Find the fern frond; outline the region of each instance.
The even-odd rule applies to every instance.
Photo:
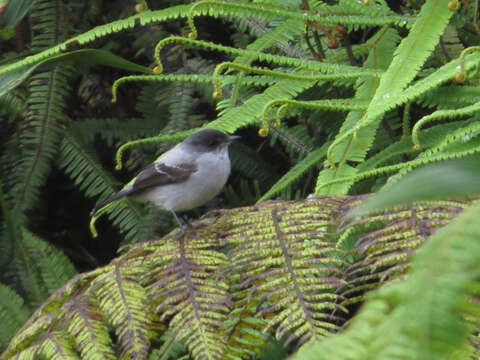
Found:
[[[471,357],[472,351],[468,346],[468,335],[469,329],[464,318],[465,314],[477,316],[479,308],[476,302],[467,301],[467,296],[476,295],[478,280],[477,266],[479,259],[478,227],[477,222],[480,209],[478,204],[468,209],[447,227],[439,231],[419,250],[414,259],[410,275],[406,280],[381,289],[371,296],[349,328],[344,333],[300,350],[296,356],[297,359],[352,359],[352,353],[355,359],[391,359],[395,358],[422,359],[432,359],[451,358],[466,359]],[[417,314],[413,318],[406,314]]]
[[[22,235],[22,241],[25,247],[25,251],[30,254],[32,264],[35,264],[36,270],[49,294],[54,292],[64,284],[76,274],[75,268],[67,257],[60,251],[45,241],[29,231],[23,228]]]
[[[235,48],[198,40],[194,40],[187,38],[175,36],[173,36],[160,40],[156,47],[154,55],[161,74],[162,66],[160,56],[160,52],[163,47],[176,43],[180,43],[187,47],[197,47],[212,51],[217,51],[226,53],[232,56],[247,56],[258,61],[279,65],[316,71],[327,74],[332,73],[353,75],[353,74],[369,76],[379,76],[381,72],[373,70],[360,68],[353,66],[338,64],[332,64],[310,60],[294,58],[292,57],[277,55],[255,51]]]
[[[343,262],[335,257],[335,247],[330,245],[328,236],[321,236],[322,232],[332,225],[330,221],[335,218],[336,199],[324,200],[311,205],[307,202],[280,210],[275,203],[268,204],[256,208],[258,212],[256,219],[244,218],[230,234],[232,244],[244,244],[233,252],[233,266],[231,278],[236,292],[234,296],[240,304],[252,302],[260,309],[257,315],[267,319],[268,323],[263,332],[273,328],[277,339],[286,338],[287,344],[297,339],[301,345],[310,340],[320,338],[337,329],[337,316],[331,314],[337,311],[344,312],[344,308],[338,305],[340,299],[334,289],[340,285],[342,274],[341,269]],[[316,207],[315,218],[320,221],[311,222],[311,206]],[[250,240],[248,244],[242,242],[246,235]]]
[[[58,67],[54,70],[33,76],[31,80],[31,93],[28,101],[29,117],[22,130],[21,141],[24,147],[21,162],[16,172],[19,176],[18,181],[13,190],[15,206],[14,210],[22,212],[35,206],[38,201],[39,193],[39,187],[44,183],[49,172],[51,162],[55,157],[61,136],[60,123],[66,120],[62,112],[65,106],[63,99],[67,87],[67,79],[71,72],[67,68]]]
[[[150,314],[144,310],[147,303],[147,291],[137,281],[136,274],[130,272],[128,267],[121,267],[114,265],[109,271],[96,278],[92,284],[92,286],[99,300],[99,309],[105,314],[109,324],[113,325],[120,346],[122,350],[119,358],[126,359],[136,358],[145,359],[147,356],[150,344],[148,336],[149,327],[151,323]]]
[[[452,119],[460,117],[470,116],[476,114],[480,109],[480,102],[476,102],[478,103],[472,105],[457,109],[447,110],[439,110],[435,112],[420,119],[415,125],[412,130],[412,141],[415,147],[419,149],[421,145],[418,138],[418,135],[421,127],[431,122],[444,119]]]
[[[173,6],[163,10],[144,12],[125,19],[119,20],[103,25],[98,26],[82,34],[71,38],[64,42],[57,45],[51,44],[49,48],[34,55],[29,56],[22,60],[11,64],[0,67],[0,75],[6,75],[11,72],[18,70],[26,71],[30,67],[43,61],[65,52],[72,46],[84,45],[111,34],[134,28],[137,25],[145,26],[154,22],[161,22],[178,18],[185,17],[187,12],[191,5],[181,5],[179,6]]]
[[[27,320],[29,315],[29,311],[25,305],[23,299],[16,293],[8,287],[0,283],[0,320],[2,324],[0,328],[0,349],[4,349],[8,344],[8,343],[13,336]]]
[[[71,74],[71,69],[64,66],[58,66],[50,71],[45,71],[32,76],[29,85],[30,93],[27,102],[27,118],[20,126],[21,135],[20,140],[23,150],[21,154],[21,162],[15,170],[18,179],[12,190],[14,206],[13,210],[18,214],[22,214],[36,205],[39,199],[39,189],[44,183],[49,173],[51,162],[55,157],[61,136],[61,124],[66,118],[63,112],[65,107],[64,98],[68,92],[67,80]],[[59,25],[61,10],[61,4],[55,1],[43,0],[37,2],[32,14],[33,30],[37,32],[32,41],[32,48],[37,51],[41,50],[58,43],[61,36]]]
[[[254,124],[259,122],[264,106],[273,100],[282,99],[288,99],[293,97],[311,87],[314,85],[311,81],[287,80],[282,80],[271,86],[262,93],[251,97],[240,106],[234,108],[229,111],[222,114],[215,120],[209,123],[208,127],[215,128],[228,133],[233,133],[239,128]]]
[[[405,274],[409,268],[411,255],[433,234],[440,228],[449,223],[464,207],[463,203],[452,202],[447,206],[442,203],[425,206],[420,202],[409,209],[395,209],[396,211],[387,211],[388,215],[377,215],[366,217],[356,222],[344,224],[348,231],[340,234],[339,243],[347,241],[348,245],[347,251],[355,250],[357,260],[345,270],[348,285],[341,294],[347,299],[342,305],[347,305],[364,301],[364,294],[367,289],[378,287],[380,283]]]
[[[341,11],[335,11],[339,8],[334,6],[330,7],[326,6],[322,9],[322,13],[310,13],[303,11],[291,11],[286,7],[281,7],[277,5],[273,7],[267,6],[259,6],[255,4],[235,3],[229,3],[209,0],[211,1],[199,1],[192,6],[187,17],[187,22],[191,30],[190,38],[197,38],[197,31],[194,24],[194,16],[208,15],[214,17],[227,16],[246,16],[256,18],[261,20],[290,19],[327,25],[335,25],[339,24],[350,25],[383,26],[381,25],[396,24],[402,26],[407,25],[411,18],[403,16],[398,16],[391,12],[387,13],[379,13],[374,16],[366,15],[354,15],[350,13],[344,15]]]
[[[99,311],[97,298],[82,296],[77,296],[65,304],[63,317],[68,323],[66,331],[69,337],[67,342],[75,344],[81,355],[82,359],[116,359],[112,346],[112,342],[109,335],[109,330],[105,323],[106,321],[105,314]],[[65,333],[58,333],[59,337],[65,336]]]
[[[278,175],[270,164],[258,155],[258,153],[247,146],[239,142],[234,142],[230,147],[230,156],[233,170],[238,172],[248,178],[257,180],[261,184],[267,186],[273,182],[272,178],[274,178]]]
[[[378,124],[373,125],[362,129],[355,133],[355,136],[346,136],[351,130],[356,128],[364,115],[366,111],[351,111],[348,115],[333,143],[329,147],[331,164],[338,163],[337,167],[331,168],[324,168],[319,174],[315,190],[315,194],[339,194],[346,193],[350,187],[347,182],[339,184],[333,187],[328,187],[321,189],[320,185],[340,177],[352,176],[357,170],[348,164],[347,160],[358,162],[363,160],[374,139]],[[371,51],[363,67],[378,69],[386,69],[391,61],[395,44],[399,41],[398,33],[391,29],[382,29],[372,45]],[[378,85],[378,80],[373,78],[362,82],[358,88],[355,95],[355,100],[371,101]],[[333,152],[334,143],[337,143]]]
[[[420,151],[413,148],[411,135],[392,144],[377,154],[371,157],[357,166],[359,173],[373,170],[383,164],[391,161],[397,157],[406,154],[414,154]],[[419,133],[419,141],[426,149],[431,148],[435,145],[439,144],[445,137],[445,134],[448,134],[461,127],[465,127],[465,123],[459,122],[455,123],[452,123],[437,125],[431,127]]]
[[[115,187],[118,183],[109,173],[104,170],[92,149],[85,145],[79,134],[77,134],[73,128],[66,131],[64,139],[62,142],[60,156],[58,160],[59,166],[64,169],[65,173],[79,186],[80,190],[84,191],[87,197],[92,197],[101,195],[97,202],[103,201],[115,192]],[[127,239],[133,238],[139,234],[139,220],[141,217],[141,212],[139,208],[130,201],[123,201],[112,206],[109,213],[109,217],[115,225],[120,227],[126,234]]]
[[[164,253],[163,257],[146,255],[152,263],[149,270],[145,275],[145,279],[157,279],[149,285],[148,289],[155,311],[160,321],[168,323],[175,336],[176,341],[185,340],[185,344],[195,359],[215,359],[220,357],[225,348],[224,324],[228,310],[228,304],[229,300],[225,280],[218,271],[225,265],[226,257],[219,252],[211,249],[217,240],[200,234],[198,240],[188,239],[188,243],[182,234],[176,236],[163,244],[155,250]]]
[[[480,100],[480,94],[478,91],[478,87],[474,86],[444,86],[432,90],[422,96],[418,101],[429,107],[444,108],[453,108],[461,105],[465,106],[474,104]]]
[[[340,161],[334,157],[334,149],[341,144],[351,140],[355,133],[358,139],[358,133],[361,128],[376,128],[381,117],[384,113],[390,109],[389,104],[389,99],[399,97],[403,89],[411,82],[438,42],[440,37],[450,18],[452,13],[445,4],[443,0],[429,0],[424,4],[409,34],[400,44],[396,50],[393,59],[386,72],[381,76],[380,81],[368,109],[355,126],[338,136],[332,144],[327,155],[327,159],[332,165]],[[362,143],[366,151],[370,148],[372,141]],[[319,178],[321,183],[324,179]]]
[[[292,183],[301,177],[304,173],[320,163],[320,161],[324,158],[326,154],[326,150],[330,143],[326,143],[321,147],[311,152],[303,159],[299,162],[291,169],[266,192],[257,202],[261,202],[267,200],[271,198],[282,191]]]
[[[384,188],[387,189],[395,183],[406,174],[411,171],[414,167],[427,164],[450,159],[457,159],[478,153],[480,150],[480,123],[477,121],[468,121],[460,124],[465,125],[457,128],[446,136],[443,137],[440,142],[439,142],[419,155],[417,159],[405,164],[408,166],[401,166],[396,169],[400,171],[395,175],[390,177]]]
[[[74,267],[64,254],[42,239],[25,229],[20,229],[13,245],[12,254],[12,261],[4,272],[3,276],[8,276],[7,281],[15,280],[15,287],[18,293],[22,295],[29,306],[37,306],[45,300],[50,294],[68,281],[75,273]]]
[[[119,141],[127,141],[152,136],[158,134],[165,125],[161,120],[157,118],[129,118],[125,119],[111,118],[88,118],[71,124],[68,131],[79,139],[85,144],[92,144],[97,136],[106,142],[109,147],[113,147]]]
[[[135,350],[138,359],[146,359],[150,340],[168,329],[175,343],[184,341],[194,359],[229,357],[235,359],[259,353],[265,345],[266,333],[273,329],[276,337],[300,346],[308,340],[322,338],[338,328],[344,321],[343,292],[349,289],[347,279],[360,291],[364,281],[369,287],[368,276],[390,278],[387,267],[392,265],[390,261],[383,262],[384,256],[402,256],[407,242],[417,245],[413,240],[422,234],[422,229],[435,229],[465,206],[459,203],[442,203],[420,205],[409,210],[401,209],[370,215],[365,219],[353,224],[345,222],[345,214],[361,197],[323,197],[297,202],[276,201],[249,207],[222,211],[193,225],[195,229],[182,233],[177,230],[161,239],[125,246],[122,254],[109,265],[75,277],[51,296],[34,314],[12,340],[0,360],[21,359],[38,352],[54,333],[57,339],[69,340],[64,344],[58,340],[59,352],[73,350],[85,357],[103,353],[108,359],[112,352],[118,358],[132,356]],[[349,278],[354,272],[344,273],[356,258],[371,261],[363,270],[372,274],[359,273],[359,283]],[[418,223],[409,224],[407,218],[414,211]],[[340,247],[336,243],[339,237],[345,237]],[[169,348],[168,343],[160,354],[164,356]],[[356,229],[348,236],[350,225]],[[360,252],[355,254],[357,240]]]

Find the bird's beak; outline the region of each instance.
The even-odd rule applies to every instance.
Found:
[[[229,136],[229,139],[231,143],[233,141],[241,138],[241,136],[233,135],[231,136]]]

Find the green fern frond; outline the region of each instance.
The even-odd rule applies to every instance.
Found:
[[[379,359],[406,358],[415,360],[452,358],[465,359],[470,358],[473,352],[468,343],[469,328],[464,317],[478,313],[478,304],[467,301],[467,297],[472,295],[477,296],[478,277],[477,266],[479,259],[478,226],[479,204],[468,209],[449,225],[435,234],[418,252],[415,256],[409,276],[406,280],[384,288],[371,295],[359,314],[352,322],[349,329],[342,334],[304,348],[296,354],[295,359],[351,359],[353,353],[356,359]],[[417,314],[413,318],[406,314]]]
[[[120,142],[124,142],[140,138],[149,137],[158,134],[165,125],[160,118],[156,117],[154,118],[129,118],[125,119],[111,118],[88,118],[81,121],[75,122],[70,125],[69,131],[73,134],[85,144],[93,144],[95,139],[98,137],[105,141],[110,148]]]
[[[291,184],[301,177],[304,173],[320,163],[320,162],[325,156],[327,147],[331,144],[327,143],[321,147],[311,152],[303,159],[299,162],[293,167],[264,194],[257,202],[262,202],[271,198],[282,191]]]
[[[147,255],[147,261],[151,262],[148,272],[144,276],[145,280],[156,279],[148,285],[149,298],[153,300],[153,306],[160,321],[168,323],[175,336],[176,341],[184,339],[187,347],[195,359],[215,359],[220,357],[225,348],[224,324],[228,311],[228,301],[227,286],[224,279],[218,271],[225,266],[226,256],[211,248],[218,240],[207,236],[201,229],[198,240],[190,239],[186,240],[182,234],[178,234],[169,241],[162,243],[159,247],[155,246],[156,250],[165,255],[161,257]]]
[[[347,160],[358,162],[362,161],[374,140],[378,124],[363,128],[351,136],[347,136],[352,130],[356,128],[366,112],[364,111],[351,111],[343,123],[341,128],[333,143],[329,146],[330,156],[330,166],[334,163],[339,163],[336,167],[323,169],[318,176],[315,190],[315,194],[343,194],[347,192],[350,186],[347,182],[330,187],[321,188],[321,184],[328,182],[340,177],[352,176],[357,170],[348,164]],[[382,29],[373,44],[369,56],[365,62],[364,67],[376,69],[386,69],[391,61],[395,44],[399,41],[398,33],[391,29]],[[378,80],[374,78],[360,82],[358,81],[359,86],[354,98],[356,100],[371,101],[378,85]]]
[[[480,101],[480,94],[477,86],[443,86],[428,92],[419,99],[419,102],[429,107],[444,108],[453,108],[461,105],[465,106],[473,104]]]
[[[118,183],[109,173],[104,170],[92,149],[85,145],[78,133],[77,134],[73,128],[66,131],[64,139],[61,144],[60,155],[58,162],[60,167],[64,169],[65,173],[79,186],[80,190],[84,191],[87,197],[92,197],[100,195],[98,202],[102,201],[115,192],[115,187]],[[126,232],[126,239],[134,238],[140,233],[139,220],[141,217],[141,210],[131,201],[123,201],[115,204],[110,208],[109,217],[115,225]]]
[[[194,40],[187,38],[175,36],[171,36],[160,41],[156,46],[154,56],[158,65],[162,70],[161,60],[159,55],[162,48],[168,45],[179,43],[187,47],[197,47],[212,51],[224,52],[232,56],[247,56],[259,61],[267,63],[316,71],[327,74],[331,73],[342,74],[347,74],[351,75],[356,74],[359,76],[380,76],[381,72],[373,70],[360,68],[341,64],[332,64],[310,60],[271,54],[225,46],[204,41]]]
[[[106,316],[110,315],[109,313],[101,312],[98,305],[99,300],[91,296],[84,295],[75,297],[65,304],[63,318],[68,324],[66,331],[68,335],[68,343],[75,344],[75,348],[71,345],[66,348],[74,351],[78,349],[81,355],[82,359],[116,359],[112,346],[112,342],[109,335],[109,329],[106,323]],[[66,333],[58,333],[59,338],[65,337]],[[112,286],[112,292],[116,287]],[[108,321],[112,321],[109,316]]]
[[[342,294],[347,300],[342,304],[346,306],[364,301],[364,294],[367,289],[378,287],[380,283],[393,279],[408,272],[411,255],[433,234],[440,228],[449,223],[465,207],[463,203],[451,202],[448,206],[440,202],[437,206],[435,202],[428,206],[418,203],[409,209],[396,209],[388,211],[388,215],[375,215],[367,217],[355,222],[344,225],[348,232],[340,234],[339,242],[349,241],[344,245],[347,251],[355,251],[356,262],[346,269],[346,277],[348,285]]]
[[[128,359],[135,358],[144,359],[147,357],[150,344],[148,333],[152,321],[150,318],[151,314],[144,311],[148,301],[147,292],[137,281],[136,268],[133,273],[125,266],[121,267],[114,265],[109,271],[99,276],[93,281],[92,286],[98,298],[99,304],[99,308],[105,315],[108,322],[115,329],[115,333],[122,350],[120,354],[120,359]],[[105,339],[109,338],[105,335]]]
[[[15,280],[15,288],[25,299],[28,305],[33,307],[37,306],[47,298],[50,294],[68,281],[76,273],[73,266],[64,254],[42,239],[25,229],[21,229],[13,245],[12,254],[12,261],[4,272],[4,276],[8,276],[7,281]]]
[[[357,168],[360,173],[373,170],[383,164],[390,162],[397,157],[407,154],[414,154],[420,151],[413,148],[411,135],[401,139],[365,161],[363,163],[359,164]],[[419,141],[426,150],[438,144],[445,138],[445,134],[451,133],[457,129],[466,126],[464,122],[459,122],[455,123],[451,123],[433,126],[419,133]]]
[[[241,307],[239,306],[230,312],[230,321],[226,324],[228,336],[227,347],[224,355],[224,359],[237,360],[248,358],[254,358],[262,353],[265,349],[270,336],[262,331],[267,324],[266,320],[255,317],[257,303],[250,302]]]
[[[21,163],[16,171],[19,178],[13,189],[14,196],[15,210],[22,212],[35,206],[38,201],[39,193],[39,188],[44,182],[49,173],[51,161],[55,158],[61,136],[60,124],[66,120],[62,112],[65,106],[63,99],[65,94],[65,89],[68,89],[67,80],[72,71],[62,67],[58,67],[51,71],[34,75],[31,80],[30,95],[28,101],[28,120],[22,126],[21,142],[23,146]]]
[[[13,336],[27,320],[30,312],[25,305],[23,299],[16,293],[8,287],[0,283],[0,320],[2,324],[0,328],[0,349],[4,349],[8,344],[8,343]]]
[[[58,289],[76,274],[75,268],[67,257],[60,251],[45,241],[29,231],[23,228],[22,235],[22,241],[24,244],[26,252],[30,254],[31,260],[35,265],[48,294],[52,293]]]
[[[444,119],[453,119],[467,116],[471,116],[479,112],[480,108],[480,101],[475,104],[471,105],[461,108],[449,110],[439,110],[435,112],[420,119],[415,125],[412,130],[412,142],[416,148],[420,148],[421,144],[419,141],[418,136],[421,127],[431,122]]]
[[[234,359],[258,354],[264,347],[268,332],[274,329],[275,337],[299,346],[311,339],[320,339],[334,331],[344,322],[344,303],[349,304],[341,292],[351,297],[358,293],[347,293],[350,284],[358,292],[367,287],[374,287],[368,280],[384,276],[388,280],[395,269],[384,257],[402,257],[410,241],[412,252],[418,244],[414,241],[425,229],[433,230],[457,214],[464,204],[442,203],[420,205],[409,210],[399,209],[370,215],[354,224],[346,222],[346,212],[362,199],[358,197],[323,197],[297,202],[275,201],[249,207],[221,211],[210,217],[193,224],[194,228],[183,233],[177,230],[161,239],[127,245],[120,256],[109,265],[75,277],[51,296],[34,314],[12,340],[0,359],[20,359],[42,351],[44,344],[51,340],[66,352],[72,351],[94,358],[95,354],[110,358],[112,353],[118,358],[132,356],[135,351],[138,359],[146,359],[150,341],[168,328],[175,342],[184,341],[193,359],[228,357]],[[361,264],[356,269],[360,280],[353,280],[355,259]],[[335,243],[346,233],[352,234],[339,246]],[[418,222],[410,223],[408,219],[413,211]],[[155,353],[165,357],[170,346],[164,346],[165,353]],[[52,339],[51,334],[67,343]],[[350,226],[359,229],[349,233]]]
[[[253,297],[260,308],[257,316],[267,319],[268,323],[264,330],[275,329],[275,337],[279,339],[286,338],[287,344],[297,339],[301,345],[310,340],[320,338],[337,329],[335,324],[337,317],[330,314],[337,311],[344,312],[344,308],[338,305],[340,299],[334,290],[341,284],[343,262],[335,257],[335,246],[330,246],[328,237],[325,232],[332,225],[331,221],[335,218],[335,200],[311,204],[307,202],[279,210],[275,203],[256,208],[258,212],[256,219],[244,218],[230,234],[230,242],[243,246],[236,248],[233,254],[233,265],[231,279],[234,284],[235,298],[249,299]],[[316,208],[315,216],[319,220],[314,226],[310,219],[312,207]],[[245,236],[249,239],[249,244],[244,243]]]
[[[398,174],[390,177],[384,188],[387,189],[408,173],[415,167],[449,159],[457,159],[478,153],[480,150],[480,123],[477,121],[469,121],[459,124],[464,125],[457,128],[446,136],[439,142],[419,155],[416,159],[406,163],[402,166],[397,167]]]
[[[11,64],[0,67],[0,75],[6,74],[15,70],[35,65],[42,61],[65,52],[72,46],[84,45],[111,34],[134,28],[137,25],[145,26],[155,22],[162,22],[179,18],[185,17],[191,5],[181,5],[167,8],[163,10],[143,12],[125,19],[119,20],[103,25],[98,26],[82,34],[71,38],[64,42],[57,45],[51,44],[49,48],[34,55],[29,56],[22,60]]]
[[[55,157],[61,137],[61,124],[67,119],[63,113],[65,107],[64,98],[68,92],[68,80],[72,70],[64,66],[58,66],[50,71],[45,71],[32,76],[29,83],[29,95],[27,101],[27,116],[20,126],[21,135],[20,140],[22,150],[20,163],[16,169],[17,179],[12,191],[14,206],[13,210],[20,215],[38,204],[39,194],[39,189],[44,183],[49,173],[51,162]],[[53,46],[59,42],[62,35],[59,28],[62,4],[55,1],[42,0],[37,2],[31,16],[33,24],[34,37],[32,41],[32,48],[37,51]]]
[[[238,128],[259,123],[260,117],[263,112],[263,109],[270,101],[278,99],[287,99],[292,98],[302,92],[314,85],[311,81],[287,80],[282,80],[266,89],[263,93],[251,97],[240,106],[234,108],[229,111],[222,114],[207,126],[218,129],[227,133],[234,133]]]
[[[161,133],[167,134],[173,134],[179,131],[191,128],[189,120],[189,115],[196,103],[193,96],[195,91],[195,84],[182,82],[172,84],[172,94],[169,106],[170,117],[168,123]]]
[[[258,153],[240,142],[234,142],[230,147],[230,157],[232,165],[232,169],[239,172],[242,175],[248,178],[257,180],[261,185],[267,186],[273,182],[272,178],[278,176],[272,166],[262,158],[260,157]]]
[[[197,31],[194,24],[194,16],[208,15],[214,17],[227,16],[246,16],[256,18],[261,20],[290,19],[327,25],[335,25],[339,24],[357,26],[358,29],[361,25],[370,26],[380,26],[392,24],[396,24],[402,26],[407,26],[411,18],[403,16],[398,16],[391,12],[387,13],[379,13],[374,16],[368,15],[360,15],[348,13],[344,15],[342,11],[336,11],[340,7],[331,6],[333,7],[325,6],[321,14],[302,11],[290,11],[290,8],[278,6],[277,2],[274,7],[268,6],[259,6],[255,4],[233,3],[228,3],[217,1],[199,1],[191,7],[187,20],[191,30],[191,38],[197,38]]]
[[[380,118],[384,113],[390,109],[389,104],[389,99],[400,97],[401,92],[413,79],[436,45],[448,22],[453,13],[448,8],[443,0],[433,0],[425,2],[409,34],[400,44],[396,50],[392,61],[387,70],[382,76],[368,109],[355,126],[338,136],[328,151],[327,159],[332,165],[340,161],[334,157],[334,149],[342,143],[344,143],[355,134],[359,139],[358,132],[362,129],[376,128]],[[366,151],[370,148],[372,141],[369,142],[361,141]]]
[[[372,177],[399,172],[389,178],[387,184],[383,187],[386,189],[397,181],[407,173],[417,167],[441,161],[466,157],[480,152],[480,138],[479,134],[480,124],[476,121],[468,125],[458,129],[437,144],[420,155],[416,158],[407,162],[382,167],[356,174],[353,168],[350,172],[341,177],[335,179],[331,179],[319,185],[320,189],[324,187],[342,187],[342,184],[347,184],[357,182]]]

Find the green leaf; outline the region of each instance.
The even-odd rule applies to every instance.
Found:
[[[470,197],[480,193],[480,156],[476,155],[469,158],[452,160],[426,166],[407,175],[396,184],[384,191],[380,191],[379,193],[356,210],[355,213],[363,213],[382,208],[424,200],[444,200],[448,198],[453,198],[457,199]]]
[[[7,346],[9,341],[18,330],[25,322],[28,318],[29,312],[25,305],[22,298],[10,288],[0,283],[0,322],[3,326],[0,326],[0,348]]]
[[[16,87],[21,83],[38,67],[62,63],[74,63],[74,62],[91,65],[103,65],[125,70],[150,74],[152,73],[151,69],[134,63],[125,59],[106,50],[88,49],[82,49],[55,56],[45,60],[32,64],[25,65],[8,72],[2,73],[0,76],[0,96],[2,96]]]
[[[25,16],[32,6],[35,0],[9,0],[5,14],[1,19],[0,24],[4,26],[12,28],[16,26]]]
[[[16,69],[10,72],[0,75],[0,97],[4,95],[15,88],[23,82],[39,65],[31,66],[27,65]]]

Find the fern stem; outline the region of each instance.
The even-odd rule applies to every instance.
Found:
[[[115,103],[117,100],[117,95],[118,87],[124,83],[130,82],[141,81],[145,81],[160,82],[164,81],[173,82],[180,82],[203,83],[207,83],[212,81],[212,77],[209,75],[203,75],[197,74],[193,75],[171,74],[169,75],[134,75],[122,77],[118,79],[113,83],[112,88],[112,103]]]
[[[194,40],[177,36],[171,36],[158,42],[154,51],[154,58],[159,68],[158,72],[162,72],[163,68],[160,57],[160,51],[165,46],[174,43],[179,42],[186,46],[195,46],[209,50],[223,52],[235,56],[250,56],[254,59],[265,62],[274,64],[311,70],[326,73],[348,74],[353,77],[362,75],[369,76],[380,76],[383,72],[369,69],[364,69],[352,66],[335,64],[331,64],[314,61],[264,53],[220,45],[209,42]]]
[[[140,145],[145,145],[150,144],[161,143],[180,140],[194,133],[196,129],[191,129],[193,130],[188,130],[176,133],[175,135],[165,135],[130,141],[124,144],[117,150],[116,157],[116,163],[115,170],[122,170],[122,157],[124,152],[128,149],[135,146]]]
[[[285,100],[272,100],[265,105],[263,112],[263,129],[269,129],[268,117],[268,113],[272,107],[282,105],[277,113],[276,124],[280,123],[280,116],[286,111],[286,107],[298,107],[313,110],[323,109],[333,111],[352,111],[365,110],[369,103],[360,100],[352,101],[349,99],[333,99],[313,101],[307,101]]]
[[[226,68],[231,68],[249,73],[254,73],[269,76],[280,78],[296,80],[309,80],[313,81],[324,80],[336,80],[341,79],[356,78],[364,76],[371,76],[376,77],[381,75],[376,71],[365,71],[360,74],[356,73],[319,74],[321,75],[313,74],[304,74],[306,75],[299,74],[285,73],[283,72],[247,66],[230,62],[225,62],[216,66],[216,67],[213,73],[214,98],[222,98],[222,89],[220,75]]]
[[[417,122],[414,126],[412,130],[412,141],[414,145],[415,150],[419,150],[421,147],[419,140],[419,132],[422,127],[426,124],[439,120],[446,119],[451,119],[466,116],[470,116],[480,111],[480,101],[478,103],[458,109],[452,110],[439,110],[429,115],[425,116]]]
[[[342,14],[334,13],[335,6],[324,6],[325,13],[310,13],[303,11],[290,11],[286,8],[278,7],[270,7],[259,5],[240,3],[229,3],[218,1],[207,0],[195,3],[190,9],[187,15],[187,23],[191,30],[188,38],[195,39],[198,33],[194,24],[193,16],[204,15],[216,16],[220,15],[237,16],[241,17],[250,16],[257,18],[266,17],[266,18],[279,17],[287,19],[292,19],[319,24],[328,25],[355,25],[378,26],[395,24],[401,26],[408,26],[412,19],[412,17],[393,15],[373,16],[363,15]],[[205,9],[200,8],[205,7]]]
[[[417,159],[399,164],[378,168],[374,170],[358,174],[354,176],[346,177],[326,182],[322,184],[318,184],[316,189],[316,193],[319,193],[319,189],[335,184],[340,183],[348,182],[350,181],[357,182],[373,176],[382,175],[395,172],[407,168],[413,168],[430,163],[446,160],[459,158],[475,154],[480,152],[480,146],[468,150],[454,153],[450,154],[441,154],[437,156],[433,156],[426,159],[425,158]]]
[[[467,72],[466,61],[466,57],[470,54],[477,53],[475,52],[480,52],[480,46],[472,46],[462,51],[462,52],[459,58],[460,60],[459,70],[465,75],[467,75],[466,72]],[[479,70],[477,69],[476,69],[477,71]]]

